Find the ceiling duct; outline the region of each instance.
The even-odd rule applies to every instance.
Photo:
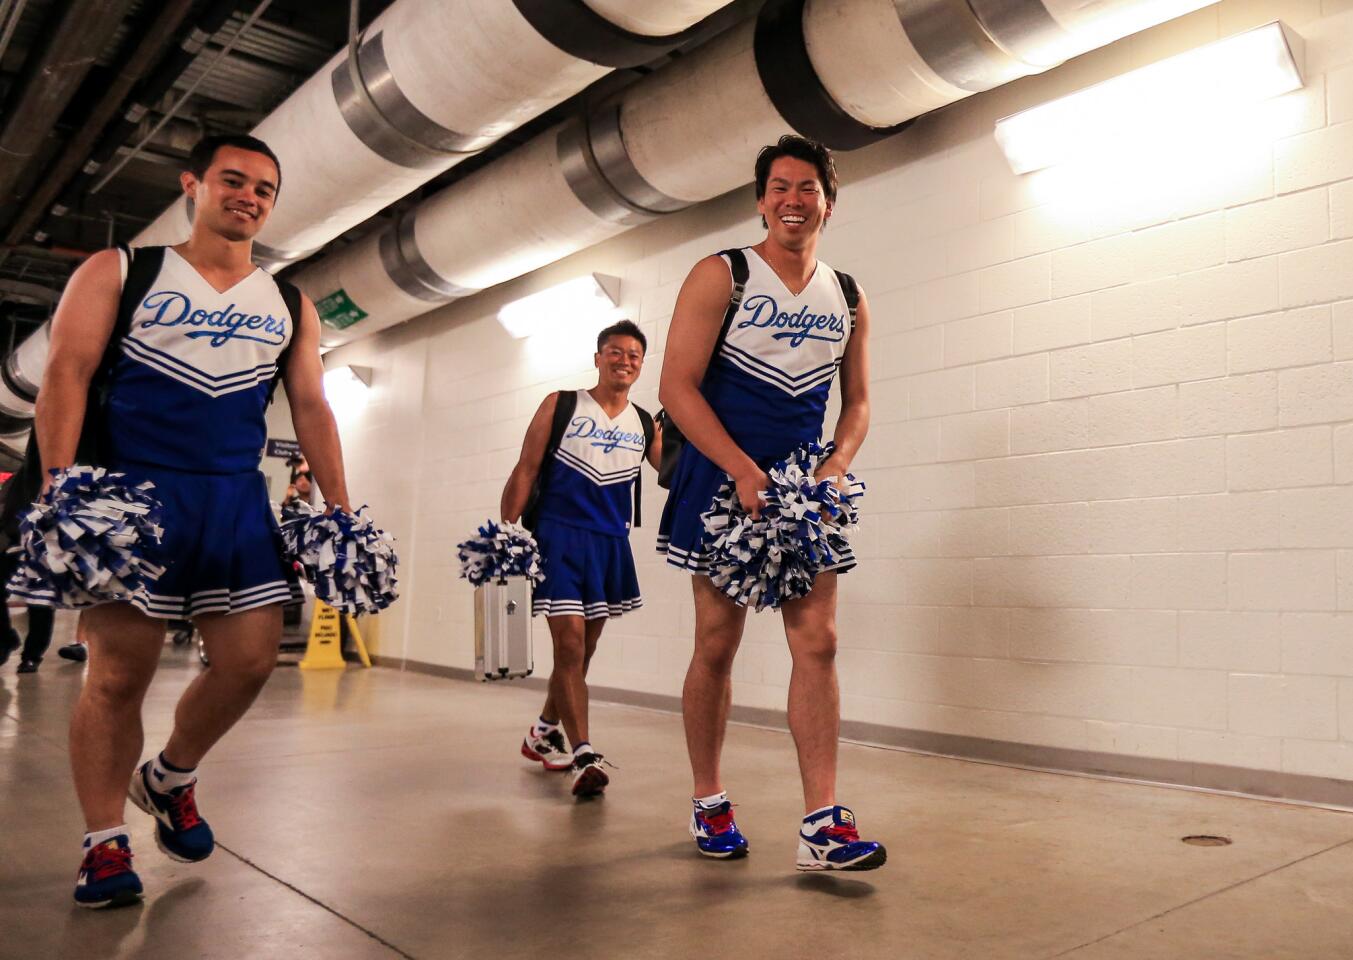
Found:
[[[556,126],[414,207],[393,226],[303,270],[296,280],[325,312],[324,343],[345,343],[426,312],[441,304],[524,274],[667,213],[717,196],[745,183],[754,150],[791,128],[840,148],[861,147],[925,112],[1023,76],[1213,2],[1197,0],[770,0],[755,23],[742,24],[635,84],[585,117]],[[344,112],[335,94],[352,75],[345,53],[337,56],[254,131],[277,146],[287,168],[287,188],[260,238],[299,257],[464,157],[448,147],[498,135],[578,90],[605,71],[550,42],[532,24],[540,11],[532,0],[486,5],[467,0],[399,0],[365,31],[357,65],[363,84],[389,111]],[[717,3],[586,1],[586,8],[627,31],[673,29],[670,13],[688,21]],[[31,386],[39,380],[48,347],[45,327],[20,346],[4,367]],[[176,243],[188,235],[186,204],[179,202],[136,239],[137,244]],[[419,135],[421,154],[399,152],[410,133]],[[369,139],[386,145],[380,154],[358,135],[364,121]],[[546,8],[584,5],[582,0],[540,2]]]
[[[275,150],[285,171],[285,188],[255,244],[259,262],[273,269],[310,255],[331,240],[552,106],[574,95],[616,67],[648,62],[688,40],[694,26],[727,0],[519,0],[485,3],[475,0],[397,0],[355,39],[356,57],[343,49],[252,131]],[[180,243],[190,232],[190,210],[181,198],[132,241],[138,245]]]
[[[929,110],[1051,67],[1071,57],[1203,6],[1210,0],[770,0],[756,21],[739,26],[630,87],[586,116],[557,126],[412,208],[396,224],[304,269],[295,281],[321,308],[324,344],[337,345],[415,317],[445,302],[515,278],[671,211],[715,197],[747,182],[754,152],[790,128],[838,148],[856,148],[875,141]]]

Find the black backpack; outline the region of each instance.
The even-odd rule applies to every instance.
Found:
[[[710,354],[709,365],[713,363],[729,331],[733,319],[741,304],[749,274],[748,264],[743,248],[733,248],[721,251],[719,255],[728,257],[732,276],[732,289],[721,327]],[[681,450],[687,441],[684,435],[665,410],[660,409],[657,416],[663,432],[658,484],[665,489],[670,488]],[[852,333],[854,329],[859,300],[859,289],[853,277],[840,271],[835,271],[848,306]]]
[[[539,522],[546,478],[551,460],[558,449],[568,426],[576,410],[577,400],[577,391],[559,391],[552,420],[550,436],[526,506],[521,516],[521,525],[528,530],[534,530]],[[654,417],[637,404],[633,405],[640,418],[645,438],[645,454],[650,449],[655,437]],[[634,500],[633,527],[641,526],[642,473],[634,482],[633,492]]]
[[[37,432],[35,428],[30,430],[23,463],[6,483],[0,495],[0,549],[6,549],[19,543],[19,526],[21,514],[36,500],[44,478],[37,441]]]
[[[122,350],[122,342],[130,330],[132,316],[147,294],[163,266],[165,247],[145,247],[132,249],[122,243],[117,246],[128,260],[127,275],[122,287],[116,321],[99,365],[90,381],[85,416],[76,454],[76,462],[85,465],[108,466],[109,458],[106,424],[106,410],[112,373]],[[268,403],[272,401],[295,339],[296,327],[301,318],[301,292],[291,283],[273,278],[292,318],[293,335],[277,358],[278,372],[269,384]]]

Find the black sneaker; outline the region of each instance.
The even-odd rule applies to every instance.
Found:
[[[575,757],[572,764],[573,774],[572,794],[581,798],[589,798],[601,795],[609,783],[609,777],[602,767],[604,763],[609,766],[601,755],[593,752],[585,752]]]
[[[60,647],[57,652],[61,658],[77,662],[86,662],[88,653],[84,644],[78,642],[74,642]]]
[[[25,659],[21,660],[16,672],[20,674],[27,674],[37,672],[41,659]]]

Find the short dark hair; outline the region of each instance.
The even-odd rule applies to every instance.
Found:
[[[248,135],[238,134],[222,134],[203,137],[192,149],[187,162],[186,169],[194,174],[199,180],[203,178],[214,159],[217,152],[223,147],[231,147],[261,154],[269,158],[274,164],[278,172],[277,189],[280,193],[281,179],[281,169],[280,162],[274,152],[264,141]]]
[[[756,199],[761,200],[765,195],[771,167],[775,160],[785,157],[790,157],[814,164],[825,196],[829,202],[835,203],[838,190],[838,179],[831,150],[821,143],[796,135],[783,135],[776,144],[762,147],[757,156],[755,166],[755,179]]]
[[[634,338],[640,343],[642,351],[646,354],[647,344],[646,337],[637,324],[625,318],[609,326],[600,331],[597,338],[597,352],[600,353],[606,340],[614,336],[626,336]]]

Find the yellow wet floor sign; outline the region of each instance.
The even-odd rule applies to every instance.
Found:
[[[317,599],[312,617],[306,653],[298,665],[303,669],[345,669],[345,663],[342,657],[341,642],[340,613],[333,607]],[[346,619],[363,666],[370,667],[371,663],[355,619],[349,614]]]

